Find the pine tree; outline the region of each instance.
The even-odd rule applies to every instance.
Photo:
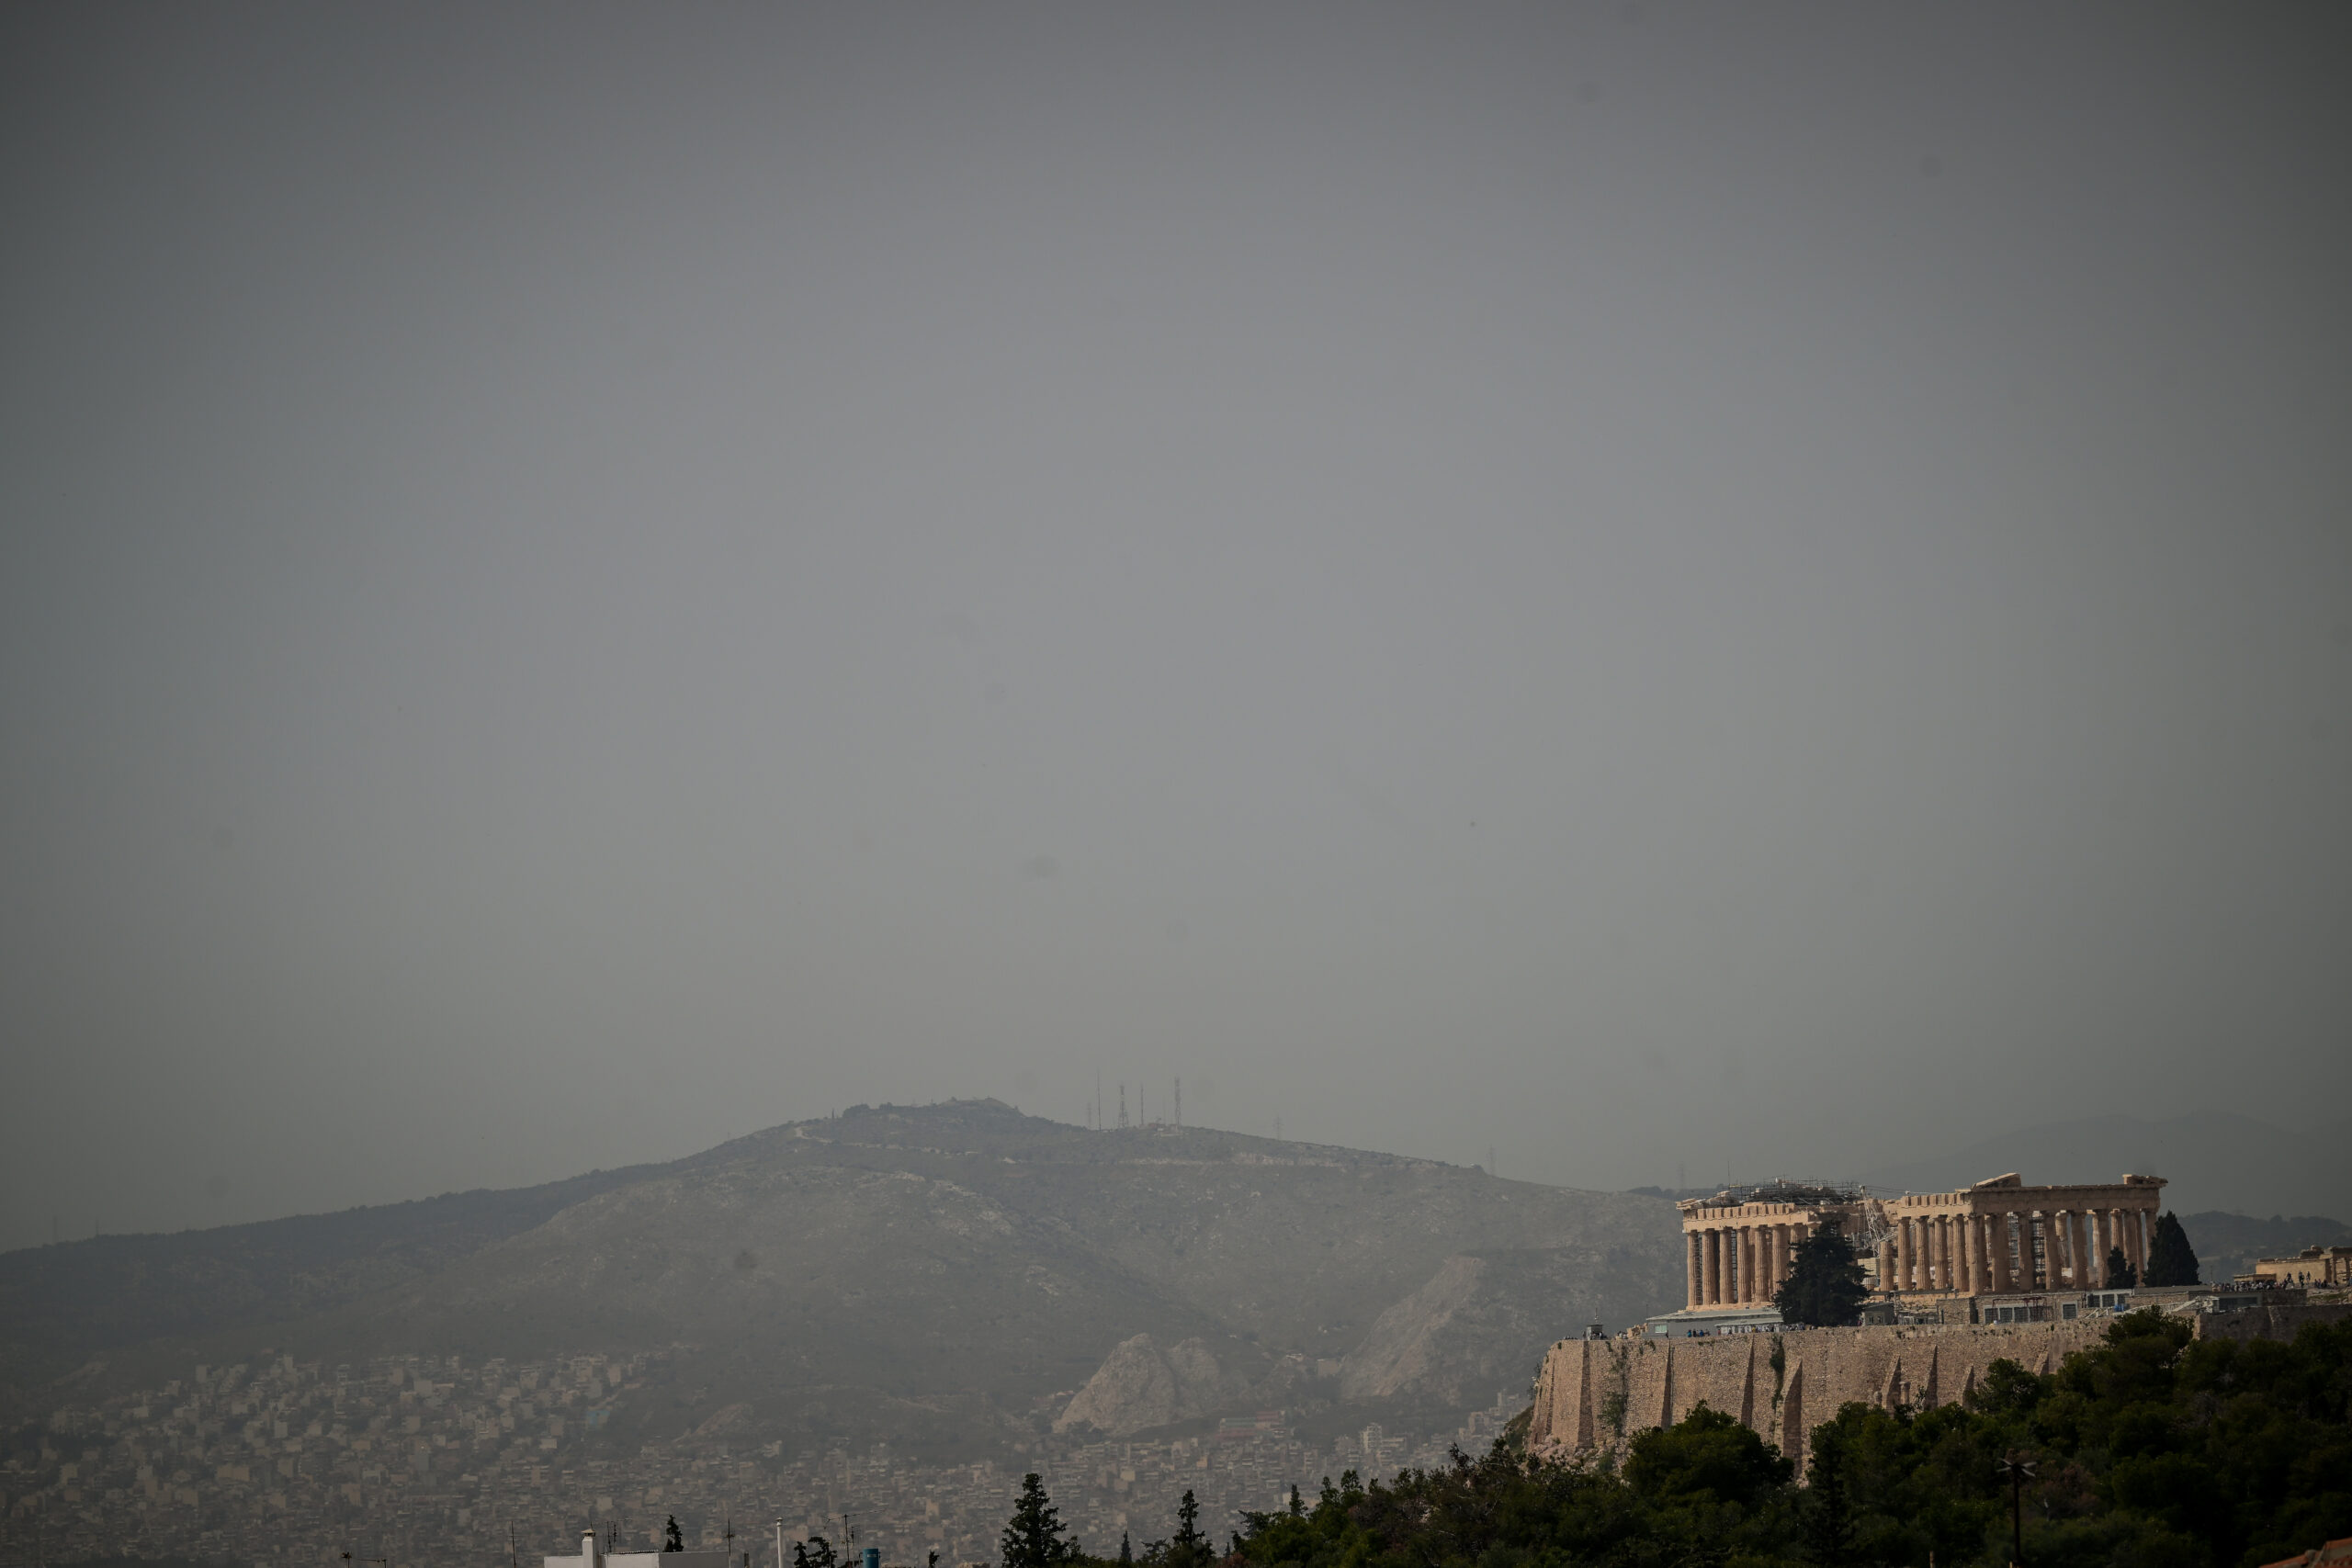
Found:
[[[2134,1272],[2122,1248],[2119,1246],[2111,1248],[2107,1260],[2104,1289],[2127,1289],[2135,1286],[2137,1281]]]
[[[1214,1550],[1205,1535],[1198,1529],[1199,1506],[1193,1491],[1188,1488],[1183,1494],[1179,1506],[1179,1529],[1170,1541],[1166,1559],[1170,1568],[1204,1568],[1214,1560]]]
[[[1833,1222],[1817,1226],[1793,1251],[1789,1277],[1773,1298],[1784,1323],[1815,1326],[1846,1325],[1857,1323],[1867,1292],[1852,1246],[1844,1238]]]
[[[2157,1221],[2152,1233],[2143,1282],[2151,1287],[2199,1284],[2200,1265],[2175,1213],[2166,1210]]]
[[[1131,1540],[1127,1532],[1123,1529],[1119,1562],[1125,1565],[1134,1562],[1134,1557]]]
[[[681,1528],[673,1514],[667,1517],[662,1548],[662,1552],[679,1552],[684,1551]]]
[[[1002,1568],[1052,1568],[1079,1560],[1081,1554],[1077,1542],[1065,1539],[1067,1532],[1036,1472],[1025,1474],[1015,1509],[1001,1537],[1000,1550]]]

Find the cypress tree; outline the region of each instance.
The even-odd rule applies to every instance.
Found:
[[[2137,1278],[2120,1245],[2111,1248],[2106,1263],[2105,1289],[2131,1288],[2137,1284]]]
[[[2151,1237],[2144,1280],[2149,1287],[2199,1284],[2199,1263],[2175,1213],[2166,1210],[2157,1220]]]
[[[1832,1222],[1816,1226],[1793,1252],[1789,1277],[1773,1298],[1784,1323],[1814,1326],[1849,1325],[1860,1321],[1860,1308],[1867,1294],[1860,1264],[1853,1248]]]

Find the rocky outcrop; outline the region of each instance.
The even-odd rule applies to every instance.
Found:
[[[1119,1344],[1053,1425],[1057,1433],[1085,1425],[1115,1438],[1208,1415],[1249,1393],[1247,1381],[1226,1372],[1202,1338],[1193,1337],[1161,1351],[1148,1334],[1139,1334]]]
[[[1498,1391],[1524,1385],[1525,1371],[1559,1335],[1595,1321],[1622,1323],[1640,1313],[1642,1297],[1622,1288],[1623,1263],[1603,1248],[1549,1247],[1463,1253],[1446,1258],[1420,1286],[1383,1312],[1341,1364],[1340,1397],[1352,1401],[1401,1398],[1482,1405]]]
[[[1340,1379],[1341,1397],[1351,1400],[1392,1397],[1438,1381],[1446,1370],[1445,1329],[1474,1297],[1486,1265],[1476,1258],[1458,1256],[1447,1258],[1429,1281],[1380,1314],[1360,1346],[1344,1359]]]

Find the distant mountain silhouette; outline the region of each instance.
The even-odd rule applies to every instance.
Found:
[[[1885,1167],[1861,1178],[1880,1192],[1951,1190],[2012,1170],[2032,1184],[2111,1180],[2126,1171],[2165,1177],[2165,1206],[2183,1213],[2219,1211],[2252,1215],[2352,1213],[2352,1160],[2346,1159],[2341,1140],[2294,1134],[2268,1122],[2217,1111],[2152,1122],[2115,1114],[2050,1123],[2009,1132],[1935,1158]]]
[[[1673,1210],[1657,1198],[1573,1191],[1400,1156],[1167,1125],[1091,1132],[987,1100],[868,1109],[767,1130],[687,1158],[541,1187],[166,1236],[112,1236],[0,1254],[0,1417],[17,1419],[52,1407],[55,1381],[75,1372],[135,1387],[269,1349],[330,1364],[406,1353],[537,1359],[585,1351],[673,1350],[662,1393],[636,1401],[597,1435],[615,1452],[684,1431],[739,1405],[745,1423],[794,1446],[880,1441],[966,1452],[1060,1413],[1124,1344],[1162,1347],[1201,1371],[1159,1406],[1140,1352],[1130,1389],[1108,1375],[1090,1425],[1204,1417],[1216,1401],[1294,1404],[1316,1397],[1467,1408],[1526,1380],[1547,1344],[1597,1318],[1617,1325],[1680,1303],[1680,1242]]]
[[[2291,1255],[2311,1245],[2333,1246],[2352,1243],[2352,1225],[2323,1216],[2274,1215],[2265,1218],[2228,1213],[2206,1212],[2181,1214],[2182,1224],[2199,1262],[2202,1282],[2217,1284],[2251,1270],[2259,1258]]]

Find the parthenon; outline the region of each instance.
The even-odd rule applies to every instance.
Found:
[[[1878,1241],[1878,1271],[1883,1289],[1895,1292],[2003,1293],[2037,1290],[2097,1290],[2106,1284],[2106,1261],[2111,1250],[2120,1248],[2135,1278],[2142,1272],[2164,1179],[2126,1174],[2114,1185],[2024,1187],[2014,1172],[1953,1192],[1904,1196],[1883,1204],[1888,1229]]]
[[[1877,1292],[1891,1296],[1938,1293],[1978,1295],[2057,1290],[2096,1290],[2107,1285],[2106,1259],[2120,1247],[2135,1278],[2142,1269],[2164,1179],[2127,1174],[2114,1184],[2026,1187],[2014,1172],[1956,1191],[1877,1199],[1860,1189],[1829,1184],[1781,1182],[1681,1201],[1688,1313],[1752,1310],[1767,1307],[1787,1277],[1793,1251],[1818,1226],[1833,1224],[1875,1264]]]

